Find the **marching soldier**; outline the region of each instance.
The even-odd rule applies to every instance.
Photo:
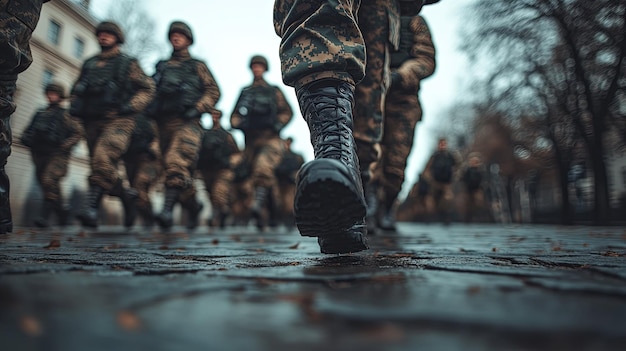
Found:
[[[29,125],[22,134],[21,143],[30,148],[37,180],[42,189],[44,201],[40,216],[34,222],[37,227],[49,227],[49,218],[53,212],[57,217],[58,223],[63,226],[67,224],[69,211],[64,204],[61,189],[61,180],[66,175],[70,156],[72,148],[82,139],[82,128],[79,123],[68,115],[65,108],[60,105],[65,96],[65,92],[61,84],[51,83],[45,87],[45,93],[49,105],[43,110],[37,112]]]
[[[127,151],[135,125],[137,113],[144,110],[154,96],[154,81],[143,72],[136,59],[120,52],[119,46],[124,43],[124,35],[118,24],[106,21],[98,25],[95,32],[102,52],[84,62],[80,76],[72,89],[71,114],[80,118],[84,126],[90,157],[89,190],[82,210],[77,217],[85,227],[97,227],[99,206],[104,193],[121,198],[125,211],[125,218],[132,218],[134,214],[134,201],[137,195],[135,190],[124,188],[122,181],[118,174],[117,163]]]
[[[266,212],[270,193],[277,185],[275,170],[281,161],[284,150],[280,132],[291,120],[293,113],[282,92],[277,86],[272,86],[263,77],[269,66],[265,57],[257,55],[251,58],[250,67],[253,74],[253,83],[242,90],[230,119],[232,127],[244,131],[245,141],[244,159],[249,160],[251,168],[250,179],[254,193],[250,212],[260,230],[264,229],[267,220]]]
[[[179,21],[171,22],[168,37],[173,49],[171,57],[158,63],[154,77],[157,87],[157,95],[152,112],[158,126],[161,152],[163,156],[165,179],[165,197],[163,207],[156,219],[162,228],[167,229],[173,226],[173,208],[179,201],[188,214],[187,228],[192,229],[198,225],[198,218],[203,206],[196,198],[196,191],[193,184],[195,171],[201,146],[203,131],[200,121],[202,114],[215,111],[215,106],[220,96],[220,90],[207,65],[202,61],[191,57],[188,48],[195,41],[189,25]]]

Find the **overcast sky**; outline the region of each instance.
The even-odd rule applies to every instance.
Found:
[[[268,82],[280,86],[295,112],[293,120],[282,132],[283,137],[291,136],[295,139],[293,149],[303,154],[308,161],[313,157],[306,124],[301,117],[293,89],[282,84],[278,51],[280,39],[274,32],[272,20],[273,0],[209,1],[185,0],[151,0],[142,2],[156,22],[155,35],[166,50],[153,61],[170,57],[170,47],[167,41],[167,28],[173,20],[181,20],[189,24],[192,29],[195,41],[190,50],[191,54],[205,61],[212,72],[222,92],[222,97],[216,106],[225,113],[221,123],[226,126],[241,88],[251,83],[253,77],[248,67],[250,56],[260,54],[268,58],[270,67],[265,77]],[[463,93],[458,89],[465,66],[464,57],[455,49],[459,46],[458,26],[463,17],[463,7],[476,0],[443,0],[439,3],[425,7],[422,13],[430,26],[436,49],[437,68],[435,74],[422,82],[420,98],[424,112],[423,121],[417,126],[416,143],[409,159],[402,196],[406,195],[434,149],[436,140],[440,136],[437,122],[454,99]],[[115,0],[91,0],[92,11],[98,18],[105,19],[107,10]],[[235,137],[242,144],[242,135],[236,130]]]

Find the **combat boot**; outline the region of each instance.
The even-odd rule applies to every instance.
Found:
[[[155,217],[151,206],[147,206],[149,207],[139,207],[137,208],[139,216],[141,217],[144,229],[145,228],[150,228],[154,226]]]
[[[66,226],[68,223],[70,214],[70,210],[68,206],[64,205],[63,205],[61,201],[56,201],[54,207],[55,205],[54,210],[57,217],[58,222],[59,226]]]
[[[4,166],[0,170],[0,234],[5,234],[12,231],[12,217],[10,205],[9,183],[9,179],[5,171]]]
[[[352,132],[353,120],[354,86],[343,81],[332,79],[326,79],[298,87],[296,91],[301,111],[309,127],[315,159],[305,164],[298,173],[294,209],[296,224],[302,236],[317,236],[322,253],[344,253],[360,251],[368,248],[366,240],[366,228],[363,221],[366,213],[366,207],[355,143]]]
[[[188,216],[187,221],[186,228],[191,230],[197,227],[199,223],[199,216],[204,207],[202,203],[198,201],[194,198],[191,199],[191,203],[186,207]]]
[[[370,235],[375,233],[377,229],[377,214],[380,210],[380,206],[378,196],[378,188],[377,184],[371,183],[364,187],[367,206],[366,218],[366,222],[367,230]]]
[[[264,210],[266,206],[268,194],[269,189],[265,187],[255,187],[255,196],[254,201],[251,207],[251,214],[255,221],[257,229],[263,231],[266,225],[264,215]]]
[[[127,229],[133,226],[137,216],[137,210],[136,201],[138,197],[138,192],[133,188],[125,188],[120,179],[116,184],[112,190],[111,189],[110,195],[114,196],[119,197],[122,203],[124,211],[124,225]]]
[[[163,207],[160,213],[155,218],[161,228],[166,229],[170,229],[173,225],[173,209],[179,198],[182,189],[176,188],[171,188],[167,187],[166,190],[164,202]]]
[[[394,203],[396,199],[396,196],[389,195],[385,192],[385,198],[382,205],[381,211],[379,211],[377,222],[378,228],[383,229],[381,230],[396,232],[396,225],[395,216],[393,211]]]
[[[101,186],[95,185],[91,185],[85,200],[85,203],[82,209],[77,216],[77,219],[80,220],[82,225],[86,227],[96,228],[98,221],[98,213],[101,201],[105,191]]]
[[[46,199],[43,203],[41,211],[40,217],[34,220],[35,227],[36,226],[42,228],[46,228],[50,226],[49,219],[51,215],[55,208],[55,201]]]

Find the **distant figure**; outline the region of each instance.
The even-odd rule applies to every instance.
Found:
[[[304,159],[302,155],[293,151],[291,147],[293,139],[290,137],[284,140],[285,146],[285,152],[281,162],[276,169],[276,174],[278,182],[277,193],[276,191],[278,220],[284,224],[288,229],[292,229],[296,223],[293,215],[293,202],[295,197],[296,185],[296,180],[297,174],[300,168],[304,163]]]
[[[173,208],[178,202],[187,212],[186,228],[190,229],[197,227],[203,206],[197,199],[194,184],[194,175],[202,142],[203,130],[200,121],[202,114],[213,112],[220,97],[220,90],[211,72],[205,62],[192,57],[189,52],[189,46],[195,42],[193,34],[188,24],[175,20],[169,25],[168,38],[173,49],[170,59],[158,61],[154,77],[157,89],[153,114],[158,126],[160,145],[164,164],[165,182],[165,197],[162,209],[156,219],[161,228],[168,229],[174,225]]]
[[[446,224],[450,222],[450,213],[452,206],[453,193],[452,190],[452,183],[456,180],[458,171],[460,164],[460,158],[457,153],[448,150],[447,140],[441,137],[438,141],[438,145],[437,149],[430,158],[425,168],[424,175],[429,184],[433,201],[433,207],[439,219]]]
[[[82,128],[79,123],[67,114],[65,108],[60,105],[65,97],[65,90],[60,84],[50,83],[45,88],[45,93],[48,103],[46,108],[37,112],[21,136],[21,143],[30,148],[32,160],[35,166],[36,177],[43,193],[44,201],[40,216],[34,220],[34,224],[39,227],[45,228],[50,226],[49,217],[54,213],[57,218],[59,225],[64,226],[68,221],[69,210],[64,203],[61,188],[61,182],[67,173],[71,150],[82,139]]]
[[[136,122],[136,116],[152,101],[154,94],[154,82],[144,72],[136,59],[121,52],[120,45],[124,43],[125,35],[116,23],[105,21],[96,26],[95,34],[101,49],[100,53],[86,60],[83,65],[80,76],[72,88],[70,113],[83,123],[90,157],[89,190],[83,202],[83,207],[77,216],[84,227],[97,228],[100,204],[104,194],[119,197],[123,204],[126,218],[133,217],[134,203],[137,193],[134,189],[125,187],[124,183],[118,172],[118,163],[129,147]]]
[[[32,58],[29,44],[33,32],[38,22],[42,5],[49,0],[9,1],[0,1],[0,118],[0,234],[5,234],[12,231],[13,227],[10,203],[10,182],[5,170],[7,160],[11,153],[12,135],[10,123],[10,117],[16,107],[13,101],[13,96],[16,90],[16,82],[19,74],[28,68],[32,62]]]
[[[484,209],[484,193],[483,186],[485,171],[480,155],[477,153],[471,153],[468,158],[468,165],[463,172],[460,179],[464,186],[465,194],[464,218],[465,222],[472,222],[477,216],[477,215],[482,213]]]
[[[271,85],[265,80],[264,75],[268,68],[268,63],[266,57],[256,55],[251,58],[249,66],[253,76],[253,83],[242,90],[230,118],[231,127],[244,131],[245,140],[244,159],[249,162],[250,172],[250,180],[253,191],[253,201],[250,208],[250,213],[259,230],[264,230],[267,223],[270,210],[268,208],[270,192],[277,187],[275,171],[283,156],[284,146],[279,132],[292,120],[293,112],[284,95],[278,87]]]
[[[423,17],[418,15],[420,7],[415,1],[400,1],[401,27],[399,49],[391,52],[391,85],[385,100],[385,114],[383,134],[381,145],[382,155],[375,168],[373,178],[368,190],[376,193],[375,204],[368,203],[368,214],[372,205],[373,212],[368,218],[368,228],[372,227],[369,223],[374,222],[379,229],[390,231],[396,231],[395,215],[393,208],[404,181],[407,161],[414,143],[415,129],[416,125],[422,118],[422,110],[418,95],[421,81],[433,74],[435,67],[435,50],[429,28]]]
[[[234,202],[233,185],[234,177],[233,156],[238,154],[240,151],[232,134],[223,128],[220,122],[222,114],[219,110],[211,113],[213,124],[212,128],[204,131],[198,163],[198,169],[204,182],[211,204],[211,217],[208,221],[209,227],[224,228],[227,219],[231,214],[231,208]]]

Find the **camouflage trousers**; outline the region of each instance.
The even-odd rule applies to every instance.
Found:
[[[150,191],[159,179],[162,173],[162,162],[160,158],[161,153],[158,139],[156,138],[149,144],[150,152],[129,152],[123,158],[127,176],[130,186],[137,191],[138,196],[135,203],[140,213],[149,214],[153,213],[150,197]]]
[[[372,181],[379,185],[386,197],[395,198],[401,190],[405,177],[405,172],[408,158],[414,143],[414,135],[417,122],[421,120],[422,112],[417,93],[413,91],[394,90],[389,91],[386,97],[385,104],[385,110],[384,129],[381,145],[381,158],[375,165]]]
[[[159,130],[160,145],[163,156],[165,179],[165,187],[184,189],[193,188],[193,177],[196,167],[202,140],[202,128],[199,120],[185,120],[181,118],[172,118],[158,124]]]
[[[357,21],[356,16],[361,0],[276,0],[274,6],[274,24],[276,33],[282,38],[279,50],[283,81],[286,85],[296,87],[324,78],[334,78],[344,80],[354,84],[364,78],[365,70],[365,45]]]
[[[354,128],[354,135],[363,181],[366,185],[371,176],[371,169],[381,156],[380,143],[382,138],[385,96],[389,80],[389,52],[393,42],[397,42],[399,34],[399,11],[396,1],[384,0],[372,0],[363,2],[358,14],[359,26],[363,35],[367,51],[367,61],[364,79],[355,87]]]
[[[284,144],[278,135],[267,138],[259,138],[255,140],[246,140],[247,145],[244,151],[244,159],[251,160],[251,171],[250,180],[255,188],[261,187],[271,188],[277,186],[277,181],[275,171],[282,159],[284,151]]]
[[[32,62],[29,41],[38,22],[43,1],[39,0],[29,1],[20,1],[0,0],[0,234],[11,230],[11,215],[9,199],[9,192],[10,186],[8,177],[5,171],[5,166],[11,152],[12,136],[10,124],[10,117],[15,109],[13,98],[16,87],[17,75],[27,69]]]
[[[35,172],[37,180],[42,190],[44,199],[56,203],[62,203],[61,181],[67,173],[70,155],[68,152],[60,152],[56,153],[48,153],[44,154],[38,153],[30,153],[35,167]]]
[[[228,168],[223,168],[221,169],[209,169],[201,171],[201,175],[205,185],[205,188],[208,193],[212,208],[213,214],[217,209],[222,213],[227,213],[231,211],[233,186],[234,173],[232,169]]]
[[[117,166],[123,155],[127,152],[135,125],[135,120],[131,117],[118,117],[109,119],[85,120],[85,130],[87,142],[90,154],[90,163],[91,173],[88,178],[90,185],[96,185],[102,187],[105,191],[110,192],[121,180],[119,175]]]

